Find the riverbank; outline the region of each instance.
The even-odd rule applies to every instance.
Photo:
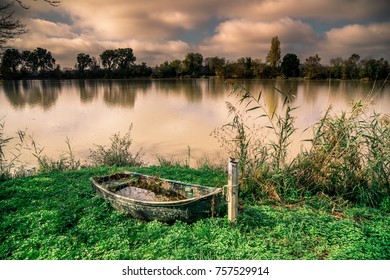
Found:
[[[246,196],[240,197],[240,208],[237,226],[230,225],[224,212],[217,218],[206,219],[190,224],[180,222],[170,225],[158,222],[146,222],[133,219],[113,209],[102,199],[95,194],[89,182],[91,176],[104,175],[124,169],[175,180],[211,186],[224,186],[228,180],[225,171],[204,166],[198,169],[176,166],[165,167],[159,166],[121,168],[107,167],[87,168],[68,172],[55,171],[43,173],[33,176],[8,180],[0,183],[0,237],[0,259],[66,259],[70,260],[85,259],[272,259],[370,259],[378,260],[390,258],[390,214],[378,209],[345,204],[332,208],[330,203],[325,203],[323,197],[317,196],[308,197],[303,201],[292,204],[270,201],[262,201]]]

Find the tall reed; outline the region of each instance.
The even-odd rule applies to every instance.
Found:
[[[21,163],[20,158],[23,152],[25,145],[26,131],[19,130],[15,132],[17,136],[10,137],[5,135],[5,124],[4,117],[0,119],[0,181],[4,180],[9,179],[16,176],[24,176],[30,173],[30,170],[26,170],[23,164]],[[6,156],[5,149],[13,141],[17,141],[14,145],[9,151],[10,156]]]
[[[388,198],[390,194],[389,180],[390,176],[390,125],[389,118],[375,113],[367,114],[364,104],[360,101],[355,103],[349,112],[343,112],[338,115],[332,116],[330,107],[325,115],[315,127],[314,137],[311,141],[312,145],[310,149],[302,152],[297,158],[293,169],[300,188],[315,193],[322,192],[329,195],[340,196],[352,201],[373,206],[378,206]]]
[[[260,93],[257,97],[236,83],[231,94],[239,98],[236,106],[228,103],[229,115],[234,116],[229,123],[214,131],[213,135],[218,139],[231,155],[235,156],[239,159],[240,165],[242,190],[279,200],[303,199],[307,194],[318,194],[339,197],[354,202],[376,207],[382,206],[390,210],[390,121],[389,117],[374,113],[368,114],[367,102],[356,102],[349,112],[343,112],[333,116],[331,107],[329,107],[322,119],[314,126],[310,149],[303,150],[292,160],[288,161],[288,152],[296,130],[292,113],[295,109],[291,103],[293,97],[290,92],[286,94],[280,91],[284,100],[281,114],[274,110],[268,114]],[[251,129],[248,124],[249,113],[256,116],[255,121],[262,120],[257,129]],[[259,131],[267,131],[262,136],[259,141]],[[239,111],[240,106],[244,108],[244,114]]]
[[[238,98],[237,104],[227,103],[229,114],[234,117],[230,122],[222,127],[215,130],[213,134],[221,143],[223,147],[231,147],[227,149],[229,154],[239,159],[242,190],[254,193],[264,193],[280,201],[279,192],[285,192],[288,186],[283,181],[285,176],[281,176],[287,166],[288,148],[292,142],[292,136],[296,130],[292,113],[296,108],[292,107],[291,103],[293,96],[290,92],[286,94],[278,90],[283,97],[282,114],[278,113],[275,107],[271,113],[268,113],[263,97],[262,92],[255,96],[240,84],[233,84],[233,89],[230,95]],[[242,107],[243,113],[237,108]],[[249,125],[250,122],[254,124]]]
[[[75,158],[73,150],[71,146],[70,139],[66,138],[65,142],[67,146],[67,151],[61,154],[58,159],[49,158],[48,156],[43,153],[44,149],[45,148],[41,148],[39,144],[35,141],[33,137],[29,136],[30,141],[31,145],[30,150],[32,151],[32,155],[37,159],[38,164],[38,168],[40,172],[58,171],[63,171],[76,170],[80,168],[81,164],[80,160]]]

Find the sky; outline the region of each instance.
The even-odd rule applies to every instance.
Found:
[[[27,10],[14,6],[15,13],[27,26],[30,31],[7,45],[22,50],[32,50],[38,47],[46,48],[62,67],[74,67],[78,53],[85,53],[98,57],[105,49],[132,48],[137,59],[136,64],[144,62],[153,67],[163,62],[178,59],[182,60],[188,52],[200,52],[204,58],[215,56],[224,57],[228,60],[234,61],[242,57],[248,57],[265,61],[273,37],[277,35],[281,43],[281,54],[296,53],[302,62],[309,56],[317,54],[321,57],[321,63],[327,65],[331,58],[340,57],[347,58],[355,52],[363,58],[369,57],[390,59],[390,4],[388,0],[195,0],[63,0],[59,7],[52,7],[43,1],[23,0],[31,7]]]

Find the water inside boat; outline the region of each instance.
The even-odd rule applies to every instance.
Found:
[[[128,186],[117,191],[115,193],[122,196],[127,197],[138,200],[147,201],[173,201],[183,199],[183,196],[176,194],[169,194],[169,195],[165,193],[157,194],[154,192],[150,190],[132,186]]]
[[[105,180],[101,182],[102,186],[108,190],[118,195],[142,201],[151,201],[162,202],[182,200],[203,195],[202,191],[197,188],[177,186],[172,186],[176,184],[166,182],[157,178],[131,177],[123,177],[118,175],[117,177],[110,177],[110,180]]]

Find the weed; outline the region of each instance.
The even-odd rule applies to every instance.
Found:
[[[159,166],[164,167],[171,167],[182,166],[182,162],[180,160],[176,159],[172,156],[171,158],[168,158],[162,155],[155,155],[156,158]]]
[[[9,164],[5,155],[4,150],[6,146],[13,138],[11,137],[6,137],[4,134],[4,128],[5,124],[3,120],[5,118],[3,117],[0,121],[0,181],[4,180],[11,177],[10,170],[10,164]]]
[[[75,170],[79,169],[80,165],[80,160],[75,159],[74,153],[70,143],[70,139],[67,137],[65,141],[67,145],[67,152],[61,154],[57,160],[50,158],[43,154],[44,148],[40,148],[39,144],[30,136],[31,146],[33,156],[37,159],[38,163],[38,167],[40,172],[56,171],[64,171]]]
[[[115,134],[110,138],[111,142],[111,145],[108,149],[101,145],[94,145],[98,148],[94,150],[90,150],[90,157],[92,161],[95,165],[120,166],[139,166],[143,165],[141,158],[141,150],[134,154],[131,152],[130,148],[132,143],[131,132],[133,124],[131,124],[126,134],[122,138],[119,132]]]
[[[20,158],[25,147],[26,137],[26,131],[18,130],[16,133],[17,137],[7,137],[4,132],[5,125],[4,116],[0,121],[0,181],[10,179],[14,177],[20,177],[25,176],[31,173],[31,171],[26,169],[21,162]],[[13,148],[10,152],[11,157],[6,157],[4,150],[9,143],[16,139],[17,141]]]

